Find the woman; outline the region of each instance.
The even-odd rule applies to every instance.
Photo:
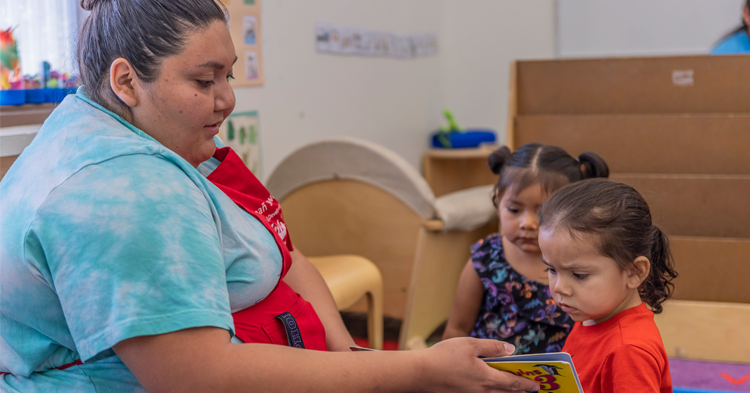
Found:
[[[230,157],[213,142],[220,125],[235,106],[234,94],[228,83],[236,57],[222,9],[212,0],[83,0],[81,6],[92,11],[83,28],[79,45],[79,66],[84,87],[57,108],[0,183],[0,198],[4,203],[0,226],[4,230],[0,242],[0,372],[0,390],[31,392],[157,391],[218,392],[304,390],[317,391],[524,391],[539,388],[536,383],[488,368],[477,356],[503,356],[514,351],[500,342],[469,339],[450,340],[426,350],[402,352],[347,352],[351,342],[322,279],[301,253],[283,248],[283,241],[244,205],[242,193],[210,179]],[[253,339],[244,345],[232,315],[255,309],[285,285],[311,303],[325,331],[325,351],[301,350],[284,345],[264,345]]]
[[[742,54],[750,53],[750,39],[748,35],[750,23],[750,0],[747,0],[742,12],[742,25],[721,39],[719,43],[714,46],[710,53],[712,55],[719,55]]]

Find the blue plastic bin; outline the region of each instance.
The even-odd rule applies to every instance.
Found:
[[[450,146],[444,146],[438,137],[440,133],[438,132],[432,135],[432,146],[435,148],[474,148],[484,143],[494,143],[496,140],[496,136],[493,130],[479,129],[468,129],[464,132],[451,132],[445,135],[449,137]]]
[[[65,97],[65,92],[63,88],[45,88],[45,101],[49,103],[57,103],[62,102]]]
[[[29,89],[25,90],[25,97],[26,103],[32,103],[39,104],[45,102],[45,95],[43,89]]]
[[[25,104],[26,100],[26,90],[0,90],[0,105],[21,105]]]

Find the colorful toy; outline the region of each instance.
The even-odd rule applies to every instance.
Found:
[[[444,110],[444,115],[449,123],[448,127],[442,127],[432,136],[432,146],[436,148],[470,148],[477,147],[483,143],[495,143],[496,137],[492,130],[469,129],[464,130],[459,127],[452,114],[449,110]]]
[[[23,80],[21,76],[20,60],[19,59],[17,45],[13,33],[13,28],[9,28],[0,32],[0,89],[4,90],[13,89],[21,89],[23,86]]]

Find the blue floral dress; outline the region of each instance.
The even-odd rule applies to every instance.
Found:
[[[479,276],[484,288],[483,299],[477,319],[471,334],[472,337],[496,339],[515,344],[516,354],[560,352],[574,323],[567,314],[558,308],[547,285],[529,279],[516,272],[505,259],[502,244],[502,235],[494,234],[481,240],[472,246],[472,263]]]

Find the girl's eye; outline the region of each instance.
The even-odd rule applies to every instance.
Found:
[[[515,208],[508,207],[508,211],[513,214],[517,214],[521,211],[519,209],[515,209]]]
[[[235,79],[232,75],[228,75],[227,77],[227,81],[230,81]]]
[[[207,81],[201,80],[197,80],[197,82],[201,85],[205,87],[207,87],[213,84],[215,82],[212,80]]]
[[[585,279],[588,275],[589,274],[581,274],[573,273],[573,276],[577,279],[581,280]]]

